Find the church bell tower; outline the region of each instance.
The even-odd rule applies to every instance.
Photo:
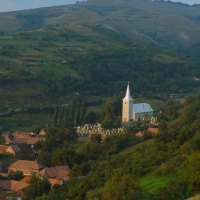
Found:
[[[128,83],[125,97],[123,99],[122,114],[122,123],[126,123],[130,122],[130,119],[131,121],[133,117],[132,114],[133,116],[132,110],[133,100],[131,96],[130,97],[130,93],[129,82]]]

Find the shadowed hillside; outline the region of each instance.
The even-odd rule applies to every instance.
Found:
[[[1,103],[3,107],[40,103],[64,103],[68,97],[75,93],[79,93],[85,96],[94,96],[103,97],[117,94],[121,95],[128,80],[132,81],[134,94],[150,97],[162,96],[163,93],[184,93],[191,92],[199,87],[199,76],[200,76],[198,55],[199,49],[198,43],[200,39],[199,6],[187,6],[173,3],[155,2],[144,0],[118,0],[114,2],[110,0],[89,0],[88,2],[84,2],[73,5],[5,13],[0,13],[0,81],[1,85],[0,92]]]

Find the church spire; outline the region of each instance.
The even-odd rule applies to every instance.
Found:
[[[132,96],[131,98],[130,94],[129,81],[128,82],[125,98],[128,99],[132,99]]]

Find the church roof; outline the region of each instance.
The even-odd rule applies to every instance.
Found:
[[[138,104],[133,104],[132,108],[133,112],[138,113],[154,112],[153,111],[153,110],[151,106],[152,105],[150,105],[146,103],[136,103]]]

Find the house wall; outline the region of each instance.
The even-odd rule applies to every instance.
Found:
[[[11,148],[13,147],[7,147],[9,148],[5,151],[8,153],[13,155],[14,157],[16,155],[15,151]]]

